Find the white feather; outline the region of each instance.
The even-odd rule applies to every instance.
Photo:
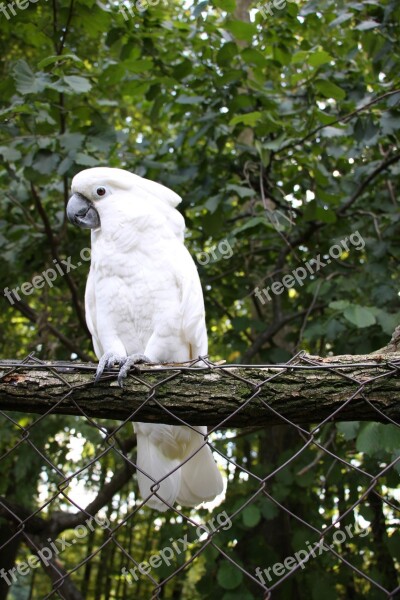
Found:
[[[171,431],[172,427],[165,425],[149,425],[136,423],[135,428],[137,439],[137,464],[138,468],[137,475],[141,495],[145,499],[153,493],[151,489],[157,482],[161,486],[155,490],[155,494],[146,501],[147,506],[163,512],[175,503],[177,495],[181,486],[181,470],[178,468],[182,460],[174,437]]]
[[[184,219],[174,208],[181,200],[177,194],[161,185],[120,169],[94,168],[79,173],[73,180],[72,189],[92,201],[100,217],[100,228],[92,232],[92,257],[85,298],[86,318],[98,359],[107,351],[122,356],[138,353],[144,354],[155,362],[183,362],[207,354],[207,337],[202,291],[196,267],[183,243]],[[187,427],[136,423],[138,479],[141,496],[146,498],[153,493],[150,488],[159,481],[158,498],[153,494],[147,505],[162,511],[169,507],[161,500],[173,505],[176,500],[183,505],[192,506],[212,499],[224,490],[222,479],[208,446],[202,447],[207,428],[198,426],[197,431]],[[95,194],[100,185],[108,192],[100,198]],[[193,457],[183,462],[194,453]]]

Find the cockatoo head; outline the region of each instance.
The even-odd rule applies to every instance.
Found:
[[[101,227],[102,216],[108,213],[111,205],[115,210],[122,200],[124,205],[133,208],[132,203],[136,203],[138,207],[146,201],[161,208],[161,212],[168,212],[182,200],[176,193],[162,185],[146,179],[122,169],[102,167],[97,167],[82,171],[73,178],[71,189],[72,193],[66,208],[67,215],[70,222],[82,228],[95,230]]]

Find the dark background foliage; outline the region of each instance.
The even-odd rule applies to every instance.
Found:
[[[399,245],[400,6],[397,0],[354,2],[326,0],[288,2],[264,16],[247,0],[217,0],[195,4],[167,1],[139,12],[132,3],[133,16],[125,19],[118,4],[91,0],[40,0],[24,9],[0,14],[2,68],[0,81],[1,115],[0,288],[15,289],[69,256],[76,266],[89,235],[66,224],[65,209],[72,175],[97,164],[125,168],[171,187],[183,196],[182,209],[188,228],[187,243],[194,257],[210,253],[210,263],[198,265],[206,302],[211,358],[246,363],[284,362],[300,349],[316,354],[366,354],[385,345],[399,320]],[[88,265],[86,261],[53,283],[9,303],[4,296],[0,318],[0,356],[22,358],[31,352],[41,359],[95,359],[84,319],[83,298]],[[319,529],[337,517],[357,496],[366,481],[339,462],[311,447],[273,478],[270,494]],[[309,531],[280,512],[265,498],[258,497],[221,537],[236,560],[250,570],[275,563],[312,541]],[[240,465],[262,477],[286,461],[302,443],[296,432],[280,426],[268,431],[256,429],[249,431],[230,431],[216,437],[215,445],[239,465],[228,469],[228,493],[220,509],[232,514],[256,489],[257,483],[240,472]],[[166,586],[163,598],[253,599],[261,595],[257,586],[208,548],[192,567]],[[356,539],[339,550],[382,585],[394,588],[395,556],[400,554],[393,511],[368,499],[347,517],[346,523],[384,524],[371,529],[370,550],[359,554]],[[391,426],[353,423],[324,426],[317,436],[337,454],[373,473],[398,454],[398,440]],[[280,588],[279,598],[382,598],[380,591],[326,554]],[[75,418],[52,417],[31,432],[35,443],[68,475],[87,463],[102,443],[98,431]],[[0,463],[2,494],[31,510],[53,497],[58,476],[24,443],[17,454]],[[72,577],[87,598],[146,598],[151,587],[145,577],[132,587],[120,578],[121,558],[109,545],[92,560],[92,571],[78,570]],[[143,508],[134,523],[121,529],[121,543],[140,559],[186,531],[176,516],[157,516]],[[304,282],[264,303],[254,293],[255,287],[266,288],[314,257],[327,258],[330,247],[358,231],[366,245],[361,249],[350,248]],[[121,466],[113,454],[71,481],[70,492],[85,505]],[[12,588],[9,599],[42,598],[50,587],[45,574],[38,571]],[[116,523],[137,500],[135,478],[108,502],[105,512]],[[99,540],[99,533],[62,555],[65,569],[75,566]],[[1,453],[15,442],[18,430],[1,421]],[[389,497],[398,482],[394,469],[379,481],[378,492]],[[72,507],[59,495],[46,508],[44,517]],[[20,544],[10,558],[22,560],[28,550]],[[33,418],[16,412],[14,418],[26,427]],[[0,537],[9,534],[8,523],[0,520]],[[163,566],[157,574],[163,579],[170,571]],[[9,547],[0,556],[10,561]],[[130,440],[130,427],[120,433]],[[232,255],[222,252],[228,242]]]

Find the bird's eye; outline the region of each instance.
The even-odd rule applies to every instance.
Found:
[[[97,187],[96,194],[99,196],[104,196],[106,193],[106,189],[103,187],[99,187],[98,189]]]

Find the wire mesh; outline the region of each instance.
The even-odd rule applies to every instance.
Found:
[[[189,510],[170,505],[166,514],[144,509],[149,498],[139,498],[133,476],[136,466],[131,421],[140,421],[141,409],[151,402],[181,425],[194,427],[157,400],[157,392],[172,380],[178,389],[181,375],[196,364],[158,367],[158,380],[150,385],[140,371],[133,371],[127,376],[142,384],[147,394],[140,407],[116,424],[94,418],[75,402],[77,416],[67,417],[55,413],[77,387],[93,386],[93,381],[70,383],[62,374],[95,372],[96,365],[40,361],[31,355],[23,361],[0,361],[1,380],[10,382],[23,370],[44,370],[56,377],[65,389],[60,399],[41,416],[1,411],[0,467],[3,473],[18,461],[41,465],[37,498],[19,501],[11,482],[3,482],[0,500],[0,522],[7,525],[2,535],[0,526],[0,557],[11,559],[0,565],[0,584],[17,587],[21,575],[30,575],[30,598],[141,598],[187,597],[178,585],[172,595],[164,594],[171,582],[175,584],[203,553],[209,552],[219,565],[223,560],[250,584],[254,597],[273,598],[289,579],[303,576],[320,555],[329,556],[331,573],[341,578],[340,569],[349,568],[355,581],[356,597],[397,598],[400,593],[398,582],[388,590],[374,569],[368,569],[368,559],[354,560],[354,554],[365,557],[365,553],[382,554],[382,536],[391,535],[398,524],[398,492],[381,482],[389,473],[393,474],[400,459],[399,453],[393,455],[391,461],[380,461],[376,472],[369,472],[349,444],[349,453],[335,452],[334,441],[337,433],[332,421],[340,422],[340,414],[353,402],[361,402],[376,411],[377,419],[399,429],[399,424],[366,398],[366,391],[377,382],[400,375],[400,360],[387,360],[375,365],[357,364],[357,376],[346,364],[318,364],[302,352],[285,364],[246,366],[247,377],[239,376],[235,370],[239,365],[216,364],[202,357],[208,368],[228,378],[238,378],[248,388],[248,397],[229,417],[225,417],[208,430],[203,442],[211,448],[220,467],[227,476],[226,498],[233,480],[246,481],[247,495],[227,514],[224,496],[208,507],[220,515],[209,524],[206,511]],[[350,382],[353,389],[346,401],[317,424],[309,414],[309,426],[296,423],[280,413],[259,395],[262,388],[286,377],[294,369],[301,374],[315,370],[328,370]],[[316,470],[318,464],[326,466],[325,481],[335,467],[357,481],[357,496],[345,489],[336,516],[321,520],[322,526],[316,526],[314,516],[293,509],[293,503],[275,493],[275,482],[283,480],[289,466],[300,476],[321,477]],[[237,559],[234,550],[238,542],[232,535],[231,524],[237,522],[248,524],[252,509],[260,506],[264,513],[283,514],[293,528],[300,525],[313,541],[290,546],[291,554],[281,553],[281,560],[263,570],[263,547],[257,562],[248,547],[248,562]],[[244,433],[230,426],[230,419],[250,410],[255,398],[291,432],[292,447],[284,449],[280,464],[254,465],[233,455],[231,441]],[[113,580],[107,590],[96,590],[89,596],[93,563],[100,574],[112,554]],[[76,419],[83,420],[91,440],[90,452],[83,453],[85,438],[80,432],[72,445],[67,441]],[[359,524],[365,505],[378,507],[366,533],[351,531],[351,524]],[[252,369],[273,368],[262,382],[252,379]],[[166,517],[172,525],[173,534],[165,541],[161,533]],[[116,372],[107,371],[103,381],[115,380]],[[41,579],[39,593],[37,568],[49,579]],[[160,481],[155,481],[151,493],[157,496]],[[78,557],[75,544],[82,544]],[[147,534],[137,534],[146,526]],[[322,502],[313,512],[321,511]],[[16,401],[14,411],[21,410]],[[300,460],[307,454],[306,464]]]

